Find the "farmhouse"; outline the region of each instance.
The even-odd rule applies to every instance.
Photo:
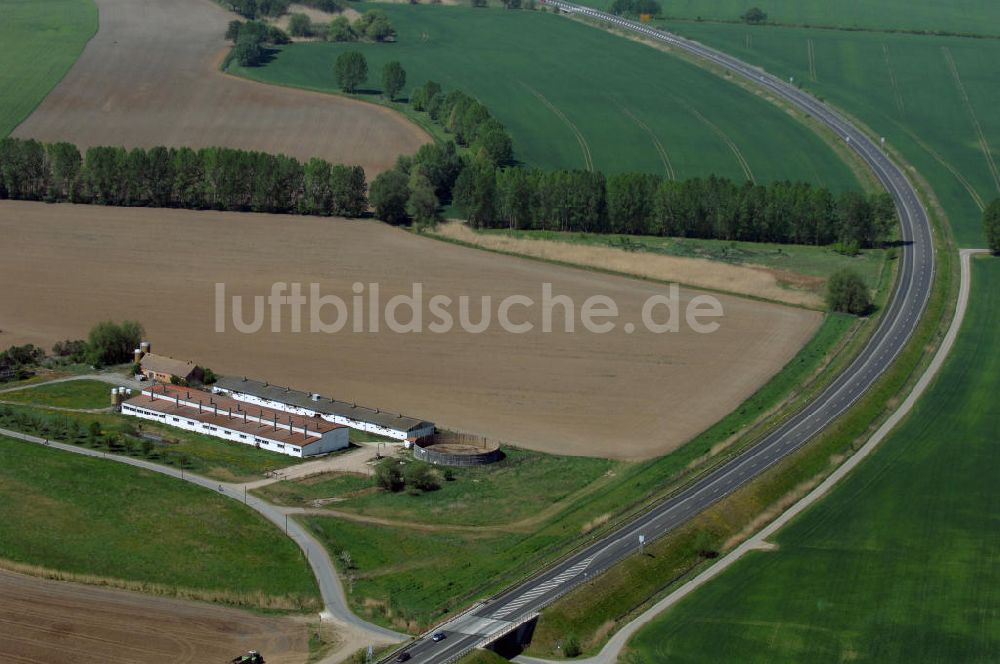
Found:
[[[317,416],[329,422],[400,440],[416,441],[434,435],[434,423],[323,397],[246,378],[222,377],[214,386],[214,391],[242,402],[306,416]]]
[[[300,416],[267,408],[251,406],[219,395],[199,390],[170,385],[155,385],[121,404],[121,412],[126,415],[137,417],[243,444],[296,457],[308,457],[348,447],[348,429],[320,418]]]
[[[192,362],[179,360],[169,357],[150,353],[151,346],[148,341],[143,341],[138,349],[134,350],[134,362],[140,366],[140,371],[147,379],[167,383],[171,383],[171,377],[175,376],[185,381],[202,380],[202,369]]]

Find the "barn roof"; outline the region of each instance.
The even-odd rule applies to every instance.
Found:
[[[181,378],[186,378],[194,369],[196,365],[192,362],[179,360],[169,357],[150,353],[143,356],[140,361],[140,366],[145,370],[153,371],[159,373],[175,375]]]
[[[243,393],[263,399],[303,408],[325,415],[335,415],[408,433],[429,426],[433,426],[432,422],[357,405],[324,397],[314,398],[312,394],[251,379],[236,377],[221,377],[214,386],[227,391]]]

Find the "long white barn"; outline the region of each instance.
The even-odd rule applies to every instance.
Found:
[[[329,422],[399,440],[417,441],[433,435],[436,426],[431,422],[360,406],[246,378],[222,377],[214,386],[215,393],[227,396],[239,401],[308,417],[317,416]]]
[[[142,395],[123,402],[120,407],[123,414],[149,420],[295,457],[309,457],[345,448],[349,445],[348,428],[314,417],[295,416],[273,409],[248,406],[222,396],[198,390],[168,385],[159,385],[142,391]]]

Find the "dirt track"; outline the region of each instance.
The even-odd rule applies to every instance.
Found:
[[[100,29],[66,77],[12,134],[47,141],[67,140],[83,147],[97,145],[152,146],[156,145],[202,147],[217,145],[287,154],[303,160],[316,156],[338,163],[361,164],[370,175],[391,167],[399,154],[410,154],[430,139],[421,129],[386,108],[335,96],[270,86],[228,76],[218,71],[218,64],[228,45],[223,38],[227,22],[234,17],[210,0],[98,0]]]
[[[110,664],[159,661],[180,664],[203,664],[207,662],[225,662],[253,647],[263,653],[270,664],[301,664],[308,657],[308,624],[299,618],[266,617],[219,607],[28,577],[0,570],[0,658],[5,662],[48,664]]]
[[[67,337],[82,337],[97,320],[135,318],[144,324],[157,352],[194,360],[221,373],[245,375],[433,420],[439,424],[556,453],[640,459],[668,452],[735,408],[790,359],[819,326],[820,313],[719,295],[726,313],[718,332],[701,336],[682,326],[682,332],[657,335],[640,328],[629,336],[623,323],[641,320],[638,312],[648,296],[665,293],[662,286],[478,251],[418,237],[376,222],[245,214],[54,205],[0,201],[0,234],[5,240],[0,282],[11,286],[0,291],[0,347],[29,341],[46,345]],[[244,295],[244,318],[250,321],[252,296],[266,296],[274,282],[320,283],[322,295],[336,294],[350,304],[353,282],[380,282],[382,306],[393,294],[410,292],[413,281],[423,282],[426,302],[432,294],[493,296],[494,325],[479,335],[457,330],[447,334],[353,333],[350,326],[335,334],[290,332],[287,311],[281,332],[236,333],[229,321],[226,334],[215,334],[215,283],[226,282],[228,295]],[[529,334],[507,334],[495,322],[498,300],[516,292],[540,300],[544,282],[550,282],[555,295],[570,295],[578,309],[591,294],[610,295],[622,312],[616,330],[607,334],[561,332],[562,310],[555,310],[556,333],[540,333],[540,306],[513,309],[511,318],[536,323]],[[479,298],[473,300],[471,320],[479,320]],[[697,293],[684,289],[683,303]]]

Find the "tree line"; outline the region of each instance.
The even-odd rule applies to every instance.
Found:
[[[151,148],[91,147],[82,155],[76,146],[63,142],[46,145],[34,139],[0,139],[0,198],[122,206],[147,206],[359,217],[368,211],[367,185],[363,169],[359,166],[336,165],[315,157],[304,164],[291,157],[229,148],[213,147],[200,149],[155,147]]]

